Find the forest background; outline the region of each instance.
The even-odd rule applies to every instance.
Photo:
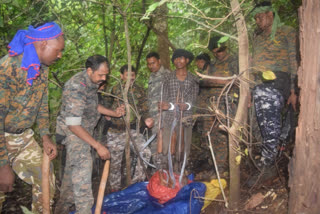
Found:
[[[143,0],[139,1],[131,0],[114,1],[96,0],[35,0],[0,0],[0,57],[7,55],[7,46],[18,29],[25,29],[29,26],[49,21],[55,21],[60,24],[65,34],[66,44],[62,59],[50,67],[49,86],[49,99],[51,126],[52,133],[54,133],[54,125],[60,104],[63,84],[74,74],[83,70],[85,61],[90,55],[99,54],[107,56],[110,61],[112,76],[117,77],[121,76],[119,70],[121,66],[128,63],[127,56],[127,48],[123,17],[120,11],[125,11],[128,22],[132,58],[131,62],[138,70],[137,82],[146,88],[150,73],[146,66],[145,56],[151,51],[158,51],[158,39],[159,33],[154,26],[157,21],[157,10],[162,9],[161,16],[165,18],[165,24],[168,32],[165,39],[170,47],[170,57],[174,48],[183,48],[193,52],[195,56],[201,53],[209,53],[213,57],[206,47],[211,36],[216,35],[225,35],[236,38],[236,30],[234,17],[231,13],[230,2],[226,0],[212,0],[208,1],[194,0],[165,0],[159,1]],[[298,16],[297,9],[301,4],[301,0],[278,0],[273,2],[273,6],[277,10],[283,23],[294,27],[298,30]],[[251,35],[255,28],[255,23],[250,13],[256,2],[252,0],[239,1],[246,20],[248,30]],[[232,53],[237,53],[237,42],[229,38],[228,43]],[[109,87],[117,82],[116,78],[111,77],[108,82]],[[188,70],[194,71],[196,68],[193,62]],[[161,6],[154,10],[159,5]]]
[[[108,88],[116,83],[120,75],[119,69],[123,65],[128,63],[128,38],[130,42],[130,54],[131,62],[138,70],[137,82],[146,88],[150,73],[146,66],[145,56],[151,51],[163,52],[165,48],[161,45],[161,41],[167,44],[168,52],[165,56],[168,60],[175,48],[183,48],[193,52],[195,56],[201,53],[208,53],[213,60],[212,54],[207,49],[209,38],[214,35],[222,35],[230,37],[227,42],[233,55],[238,53],[237,33],[236,22],[231,9],[230,0],[211,0],[207,1],[195,0],[165,0],[159,1],[143,0],[139,1],[131,0],[114,1],[98,0],[34,0],[0,0],[0,58],[7,53],[7,46],[18,29],[26,29],[28,25],[35,25],[49,21],[55,21],[60,24],[65,34],[66,46],[62,59],[50,67],[49,86],[49,99],[51,132],[55,134],[55,123],[61,102],[62,86],[74,74],[83,70],[85,61],[90,55],[99,54],[107,56],[110,61],[112,74],[108,82]],[[302,4],[301,0],[273,0],[273,6],[279,13],[282,23],[292,26],[298,31],[299,27],[298,18],[298,7]],[[262,1],[252,0],[240,0],[242,13],[245,17],[250,43],[256,26],[250,13],[256,3]],[[192,72],[197,69],[193,62],[189,68]],[[124,32],[128,23],[128,33]],[[170,68],[174,68],[171,63]]]

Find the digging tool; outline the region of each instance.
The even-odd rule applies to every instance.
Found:
[[[168,151],[168,161],[169,175],[169,179],[168,186],[171,188],[175,188],[176,183],[173,171],[173,167],[172,154],[175,154],[176,140],[177,137],[176,134],[175,128],[177,124],[177,105],[176,105],[174,115],[174,120],[173,120],[170,132],[170,141]],[[180,88],[179,88],[176,100],[176,104],[177,104],[179,100],[180,92]]]
[[[95,214],[99,214],[101,213],[101,209],[104,195],[106,185],[109,172],[110,162],[110,160],[106,160],[103,171],[102,177],[100,182],[98,195],[97,200],[97,202],[95,210]]]
[[[159,122],[158,128],[157,145],[157,150],[158,154],[161,154],[162,153],[163,141],[163,130],[161,126],[162,126],[162,108],[160,108],[159,111],[159,119],[158,124]],[[160,101],[162,104],[163,98],[162,100],[163,96],[162,97],[163,93],[163,83],[161,86],[161,97]]]
[[[42,170],[42,198],[43,214],[50,214],[50,182],[49,178],[50,170],[50,161],[49,157],[45,151],[43,151]]]
[[[158,123],[158,127],[157,144],[157,152],[159,156],[162,154],[163,146],[163,130],[161,126],[162,126],[162,106],[159,110]],[[157,168],[160,168],[159,173],[160,180],[160,184],[163,185],[165,184],[163,177],[162,170],[162,161],[160,161],[160,166],[157,166]],[[163,99],[163,83],[161,86],[161,91],[160,102],[162,105]],[[155,164],[157,161],[159,160],[155,160]],[[159,157],[157,158],[162,158],[160,157]]]
[[[180,109],[179,108],[180,113],[179,130],[180,133],[179,134],[178,152],[177,159],[178,157],[178,170],[180,170],[180,166],[181,156],[182,146],[184,142],[183,135],[184,137],[183,123],[182,125],[183,111]],[[184,100],[183,98],[183,94],[181,93],[182,97],[181,95],[181,102],[182,104]]]
[[[173,171],[173,167],[171,150],[172,146],[173,142],[175,144],[173,141],[173,136],[175,132],[174,130],[177,123],[177,121],[176,117],[175,117],[172,123],[171,129],[170,132],[170,141],[168,151],[168,163],[169,173],[168,186],[171,188],[175,188],[175,179]]]

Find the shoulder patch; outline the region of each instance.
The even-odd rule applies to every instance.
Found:
[[[82,82],[79,83],[85,87],[87,87],[86,84],[85,84]]]

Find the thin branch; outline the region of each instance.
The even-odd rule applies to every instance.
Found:
[[[233,80],[237,78],[239,76],[235,75],[228,77],[212,76],[207,75],[199,73],[200,72],[195,71],[197,75],[204,79],[208,79],[221,80]]]
[[[214,29],[214,27],[206,25],[204,23],[194,19],[190,17],[178,16],[167,16],[173,18],[178,18],[187,19],[192,21],[200,25],[201,25],[206,28],[210,30],[207,32],[211,32],[211,31],[215,32],[224,36],[226,36],[236,41],[238,41],[238,38],[230,34]]]

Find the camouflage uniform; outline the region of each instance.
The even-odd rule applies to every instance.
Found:
[[[27,77],[27,72],[21,69],[21,65],[22,55],[11,57],[7,55],[0,60],[0,150],[0,166],[10,164],[15,173],[23,180],[27,183],[32,185],[33,198],[32,203],[32,212],[37,213],[42,213],[41,173],[42,157],[42,150],[33,137],[33,132],[30,128],[37,122],[41,137],[45,135],[49,134],[49,128],[48,97],[47,93],[48,81],[48,68],[42,65],[40,69],[40,76],[33,81],[33,85],[29,86],[26,81]],[[51,203],[52,205],[55,187],[54,186],[55,179],[51,169],[50,177],[51,179],[50,185]],[[0,211],[5,197],[4,193],[0,191]]]
[[[216,118],[212,116],[213,117],[204,117],[200,119],[203,121],[202,142],[208,142],[207,133],[208,131],[212,130],[210,134],[211,140],[215,154],[216,159],[218,167],[221,171],[226,171],[228,168],[228,133],[219,129],[218,127],[219,121],[214,122]],[[219,96],[221,96],[218,108],[223,114],[227,115],[227,104],[225,94],[223,91],[224,84],[223,86],[210,84],[208,89],[205,86],[203,91],[202,89],[201,99],[205,100],[205,106],[202,107],[208,110],[208,106],[209,107],[214,110],[218,101]],[[217,58],[215,63],[210,64],[208,74],[212,76],[228,77],[238,73],[238,58],[234,56],[230,55],[226,60],[220,62]],[[237,108],[237,104],[238,98],[233,94],[238,94],[238,88],[234,85],[230,90],[228,94],[229,117],[234,118],[235,113]],[[212,112],[203,109],[201,113],[208,114],[212,114]],[[222,123],[227,126],[227,119],[221,119]],[[230,120],[230,126],[233,121]]]
[[[161,88],[164,78],[166,74],[170,73],[170,71],[162,66],[161,66],[158,72],[152,72],[150,75],[148,86],[148,104],[150,117],[152,117],[154,121],[154,125],[152,129],[152,134],[156,134],[158,131],[159,127],[158,120],[159,118],[158,103],[161,99]],[[151,144],[151,148],[152,154],[156,154],[157,148],[156,141],[157,143],[156,137],[155,139]],[[164,112],[163,111],[162,116],[166,113]]]
[[[183,111],[182,116],[182,126],[180,130],[181,113],[176,105],[174,110],[168,110],[164,116],[163,121],[164,121],[163,136],[163,152],[162,163],[165,167],[168,159],[167,156],[169,149],[171,130],[174,120],[176,119],[177,124],[175,127],[175,132],[177,137],[176,144],[176,153],[174,159],[174,164],[178,167],[175,167],[175,171],[179,170],[180,166],[177,164],[182,164],[183,156],[184,155],[180,156],[180,163],[177,162],[179,156],[178,151],[179,151],[178,144],[181,130],[184,134],[184,138],[182,139],[184,142],[184,146],[181,150],[181,153],[186,153],[186,161],[189,155],[192,141],[193,112],[193,108]],[[167,74],[165,78],[163,100],[165,102],[169,102],[173,104],[177,103],[178,92],[179,94],[179,98],[178,102],[189,103],[192,107],[195,105],[199,91],[199,81],[197,77],[192,74],[188,71],[187,76],[184,81],[178,80],[176,76],[176,71]]]
[[[66,136],[62,143],[66,146],[67,153],[66,164],[61,188],[60,197],[56,207],[55,213],[68,213],[69,207],[75,202],[77,213],[86,214],[91,213],[91,208],[94,202],[93,198],[91,181],[92,171],[92,165],[91,146],[86,142],[77,137],[69,130],[68,125],[80,125],[92,136],[94,127],[95,127],[100,117],[100,113],[97,111],[98,103],[98,97],[97,92],[99,85],[92,83],[86,71],[82,71],[74,76],[65,84],[63,92],[62,104],[60,114],[57,119],[57,133]]]
[[[126,143],[126,127],[124,122],[122,118],[111,118],[112,123],[107,135],[108,140],[106,145],[109,150],[111,155],[110,170],[109,178],[108,180],[112,190],[115,191],[122,189],[121,182],[121,177],[126,175],[122,175],[121,170],[121,165],[124,151]],[[148,112],[147,101],[144,89],[140,87],[134,83],[129,89],[128,94],[128,101],[129,103],[141,117],[141,124],[148,116]],[[131,111],[130,124],[130,131],[136,143],[141,154],[145,160],[149,162],[151,155],[151,150],[147,147],[141,152],[142,146],[145,142],[144,136],[135,130],[139,125],[136,115]],[[145,176],[142,165],[138,159],[136,159],[138,162],[134,168],[133,166],[131,172],[135,172],[133,176],[131,175],[133,183],[144,180]],[[118,84],[114,86],[111,93],[115,96],[122,99],[122,91],[125,87]],[[112,109],[117,108],[123,102],[116,98],[114,98],[112,102]],[[130,142],[132,151],[135,151],[131,142]],[[131,161],[132,164],[135,161]]]
[[[253,96],[256,110],[257,120],[263,138],[262,147],[262,159],[265,165],[271,164],[277,154],[277,147],[279,143],[279,139],[281,132],[281,112],[285,101],[288,97],[290,93],[290,88],[294,89],[296,75],[297,71],[296,51],[296,33],[293,28],[286,26],[282,26],[277,29],[274,40],[270,40],[270,35],[260,34],[254,38],[253,47],[253,66],[255,71],[262,72],[268,70],[274,71],[276,73],[277,79],[272,82],[263,83],[255,87],[253,91]],[[257,73],[254,73],[257,82],[260,83],[262,82]]]

